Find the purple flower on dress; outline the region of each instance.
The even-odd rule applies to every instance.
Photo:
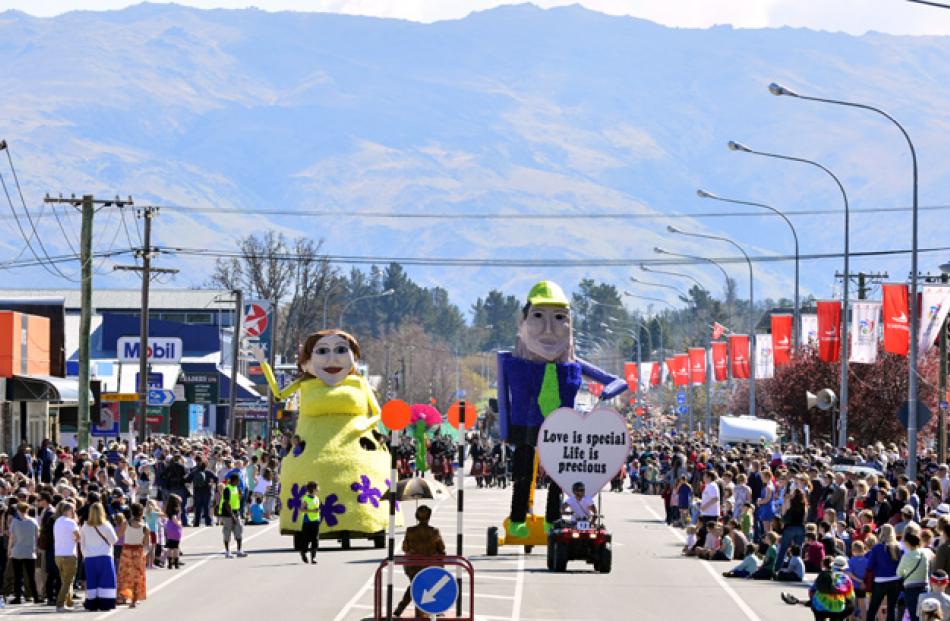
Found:
[[[287,508],[293,510],[292,517],[292,522],[296,522],[298,518],[299,512],[302,508],[302,499],[306,492],[306,487],[294,483],[291,489],[291,497],[286,501]]]
[[[346,507],[342,504],[338,504],[338,496],[335,494],[329,494],[321,505],[320,510],[321,519],[327,526],[332,527],[336,526],[338,522],[336,515],[341,515],[346,512]]]
[[[357,500],[361,504],[371,503],[374,508],[378,508],[382,493],[378,488],[372,487],[369,477],[361,474],[359,482],[355,482],[351,485],[351,489],[359,494]]]

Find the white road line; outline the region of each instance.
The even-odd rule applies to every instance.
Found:
[[[212,560],[216,558],[222,558],[222,552],[218,552],[207,555],[200,560],[192,563],[184,570],[180,571],[176,571],[174,576],[164,581],[155,587],[148,589],[148,595],[153,595],[178,580]],[[244,545],[275,528],[279,524],[275,523],[270,525],[248,537],[243,539]],[[95,617],[95,621],[102,621],[117,613],[128,609],[117,608]],[[237,558],[234,562],[241,562]]]
[[[490,580],[513,581],[517,581],[518,579],[514,577],[506,576],[498,576],[481,573],[477,575],[477,580],[489,579]]]
[[[509,600],[513,600],[516,599],[512,596],[502,595],[498,595],[486,594],[482,593],[476,595],[476,599],[486,599]]]
[[[518,549],[518,564],[514,597],[512,608],[511,621],[520,621],[520,617],[523,593],[524,577],[524,556],[523,549]]]
[[[344,607],[340,611],[332,621],[342,621],[352,609],[364,606],[358,603],[365,593],[373,586],[375,578],[375,574],[373,574]]]
[[[708,561],[697,559],[701,563],[714,580],[725,592],[733,601],[749,621],[761,621],[760,617],[749,607],[746,603],[712,566]],[[662,521],[662,517],[651,507],[644,500],[644,506],[648,512],[658,520]],[[685,539],[680,532],[672,527],[668,527],[674,536],[681,542],[685,542]]]

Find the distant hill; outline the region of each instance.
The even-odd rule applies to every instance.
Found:
[[[641,213],[743,211],[695,198],[696,187],[791,209],[838,209],[841,202],[831,181],[813,169],[727,152],[726,140],[818,159],[842,175],[855,208],[906,206],[910,200],[910,163],[898,131],[872,114],[770,96],[765,87],[773,79],[805,92],[878,104],[906,123],[920,150],[922,205],[949,204],[950,166],[946,145],[950,130],[950,42],[947,38],[843,35],[802,30],[671,29],[633,18],[607,16],[575,6],[545,10],[529,5],[509,6],[433,24],[328,14],[212,10],[144,4],[116,12],[76,12],[45,20],[10,11],[0,15],[0,137],[9,141],[29,206],[38,212],[44,193],[132,194],[138,202],[206,208],[412,213],[574,213],[627,211]],[[336,255],[489,258],[653,258],[654,245],[719,256],[734,255],[728,246],[669,236],[664,218],[549,220],[456,220],[249,216],[166,209],[155,223],[156,243],[173,246],[232,249],[235,237],[270,226],[328,241],[325,250]],[[442,283],[463,306],[495,286],[520,296],[532,280],[549,276],[571,286],[583,275],[619,283],[632,272],[625,268],[408,267],[423,284]],[[780,220],[764,217],[677,220],[676,225],[734,236],[755,254],[791,252],[791,238]],[[909,215],[855,214],[852,224],[854,251],[909,247]],[[841,219],[838,215],[798,217],[803,253],[841,251]],[[766,263],[755,268],[761,295],[790,295],[792,264]],[[820,296],[830,295],[835,260],[804,265],[804,288]],[[921,246],[947,246],[946,211],[923,212]],[[188,286],[205,281],[211,260],[162,258],[162,264],[187,267],[175,282]],[[100,213],[97,246],[129,245],[116,215]],[[22,247],[2,197],[0,258],[14,257]],[[899,279],[906,275],[909,259],[854,259],[851,269],[886,270]],[[48,211],[39,223],[50,252],[70,252]],[[61,284],[37,269],[0,272],[12,286],[36,282]],[[688,268],[718,293],[721,279],[709,268]],[[97,284],[132,284],[131,276],[102,275]],[[922,270],[944,261],[949,253],[922,256]],[[78,219],[70,214],[67,225],[78,232]]]

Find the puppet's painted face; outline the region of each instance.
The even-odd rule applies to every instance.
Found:
[[[355,358],[347,340],[335,333],[324,337],[317,341],[309,359],[304,366],[307,371],[320,379],[329,386],[335,386],[339,384],[351,373],[355,366]]]
[[[572,327],[570,309],[560,306],[539,306],[530,306],[527,315],[520,327],[519,336],[529,351],[546,361],[555,361],[565,353],[570,347],[572,338]]]

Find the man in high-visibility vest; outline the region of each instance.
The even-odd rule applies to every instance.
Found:
[[[309,481],[306,486],[306,492],[301,501],[301,510],[303,514],[302,531],[301,530],[299,549],[301,557],[304,563],[308,562],[307,554],[309,553],[309,563],[317,564],[315,557],[319,544],[319,530],[321,517],[320,512],[321,503],[318,494],[319,486],[315,481]]]
[[[218,513],[222,521],[225,553],[225,558],[231,558],[230,547],[230,541],[233,534],[236,543],[236,557],[246,557],[247,555],[242,549],[242,541],[243,527],[240,516],[241,502],[241,495],[239,489],[240,476],[236,473],[232,473],[228,479],[228,483],[222,492],[221,498],[218,509]]]

